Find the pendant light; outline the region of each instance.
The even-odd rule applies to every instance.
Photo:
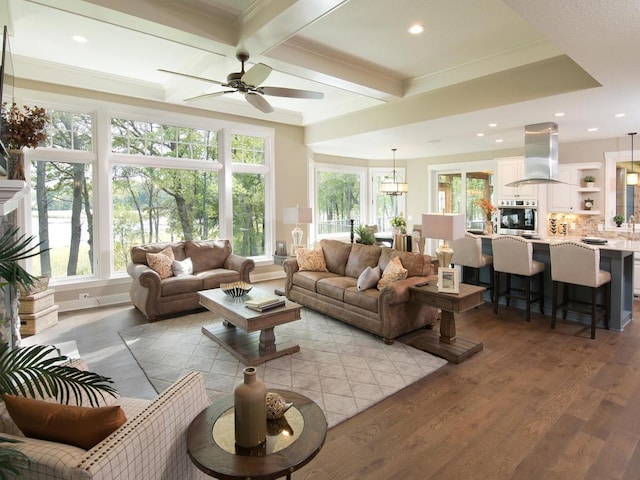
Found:
[[[395,153],[397,150],[396,148],[392,148],[393,156],[393,163],[392,178],[387,178],[380,186],[380,192],[387,195],[398,196],[408,192],[408,184],[396,178],[395,157]]]
[[[637,132],[632,132],[627,134],[631,137],[631,172],[627,173],[626,180],[626,184],[631,186],[635,186],[639,184],[639,174],[634,171],[634,154],[633,139]]]

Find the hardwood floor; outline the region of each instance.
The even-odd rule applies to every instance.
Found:
[[[595,340],[589,339],[589,328],[560,321],[556,330],[549,329],[549,317],[532,313],[531,323],[526,322],[522,311],[505,307],[495,316],[489,303],[457,317],[458,334],[484,341],[484,350],[459,365],[450,364],[360,414],[329,430],[325,445],[313,461],[292,475],[293,479],[323,480],[328,479],[547,480],[554,479],[640,480],[640,326],[633,322],[622,333],[598,329]],[[76,339],[81,353],[93,369],[113,378],[122,394],[151,398],[155,393],[117,334],[118,329],[145,321],[132,307],[116,307],[61,315],[59,325],[28,339],[30,343],[44,343]],[[636,319],[640,311],[635,301]]]

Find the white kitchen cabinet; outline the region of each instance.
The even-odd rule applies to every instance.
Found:
[[[505,185],[511,182],[524,179],[524,157],[510,157],[497,160],[497,199],[534,200],[538,200],[538,185],[522,185],[517,187],[507,186]]]
[[[603,178],[597,179],[600,172],[601,164],[596,162],[592,163],[561,164],[558,168],[558,180],[566,183],[562,184],[549,185],[547,190],[548,194],[548,212],[568,213],[590,215],[596,215],[601,213],[600,209],[602,200],[600,194],[600,186],[588,187],[584,186],[583,179],[586,175],[591,175],[596,177],[596,185],[603,182]],[[585,209],[585,200],[590,200],[594,203],[591,209]]]

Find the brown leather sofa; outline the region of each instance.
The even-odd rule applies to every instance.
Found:
[[[189,241],[174,243],[153,243],[132,247],[130,256],[131,260],[127,267],[127,272],[133,278],[130,290],[131,302],[152,322],[163,316],[191,311],[200,308],[198,292],[202,290],[217,288],[223,283],[237,281],[250,282],[249,274],[256,266],[252,259],[233,254],[229,240],[211,240],[209,241]],[[182,261],[190,257],[193,267],[193,273],[161,279],[159,274],[148,266],[146,253],[159,253],[168,246],[172,248],[175,260]]]
[[[328,271],[300,271],[297,260],[292,258],[285,261],[284,266],[286,275],[285,294],[291,300],[382,337],[386,343],[393,343],[396,337],[425,326],[432,325],[437,318],[438,313],[437,309],[409,301],[409,287],[426,280],[436,280],[430,256],[371,245],[353,244],[324,239],[320,243]],[[361,291],[357,290],[357,280],[361,273],[368,267],[380,266],[382,272],[394,256],[399,256],[403,266],[409,271],[406,279],[397,281],[385,286],[380,291],[375,287]]]

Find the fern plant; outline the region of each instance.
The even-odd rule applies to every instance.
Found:
[[[368,245],[373,245],[375,242],[375,238],[374,234],[371,229],[362,224],[355,228],[354,232],[360,237],[357,243]]]

